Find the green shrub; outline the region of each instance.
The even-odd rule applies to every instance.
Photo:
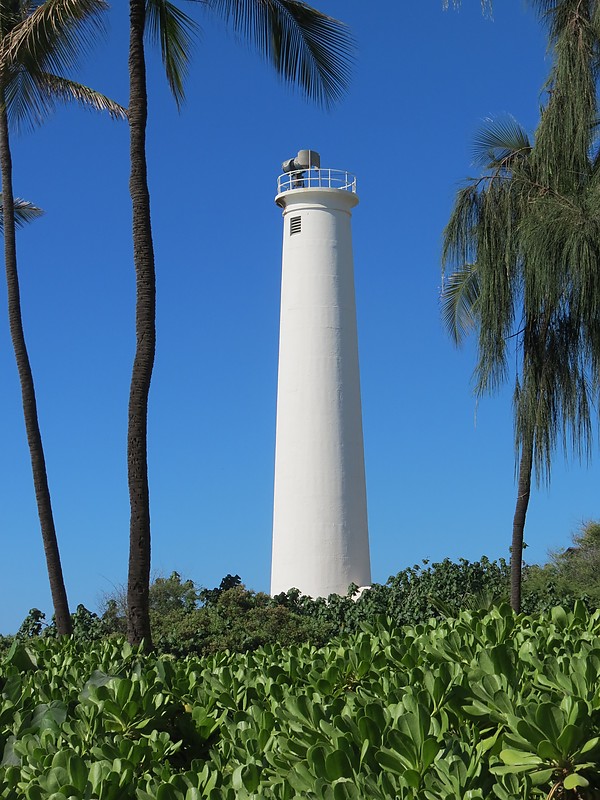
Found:
[[[306,642],[319,646],[338,636],[358,631],[362,626],[375,624],[380,617],[388,617],[397,625],[424,625],[430,618],[455,617],[463,610],[489,609],[509,599],[509,567],[503,559],[495,562],[484,557],[477,562],[444,560],[436,563],[423,562],[391,576],[385,584],[375,584],[356,598],[357,586],[350,586],[347,595],[313,599],[294,589],[274,597],[246,589],[237,575],[227,575],[215,589],[200,589],[192,580],[185,580],[177,573],[155,579],[150,588],[151,624],[157,652],[178,656],[211,654],[223,650],[246,652],[268,644],[284,646]],[[574,539],[574,547],[553,555],[550,562],[543,566],[524,566],[523,613],[543,611],[559,605],[571,610],[578,599],[590,610],[597,608],[600,598],[600,560],[599,547],[600,525],[589,523]],[[102,615],[98,616],[79,605],[73,617],[74,637],[88,642],[126,633],[126,600],[124,592],[120,591],[106,599]],[[16,636],[20,639],[56,636],[55,624],[46,625],[43,613],[33,608]]]
[[[509,569],[504,560],[493,562],[486,558],[476,562],[470,562],[464,559],[454,562],[447,559],[441,562],[431,564],[427,561],[404,570],[389,578],[385,584],[375,584],[357,599],[353,599],[356,587],[350,587],[348,595],[344,597],[333,595],[326,600],[322,598],[315,600],[302,596],[296,589],[278,596],[273,600],[297,613],[316,619],[323,623],[333,626],[337,633],[358,630],[362,623],[372,623],[382,615],[389,617],[398,624],[415,624],[424,623],[431,618],[456,615],[462,610],[501,603],[508,598]]]
[[[177,659],[172,656],[144,655],[117,638],[94,642],[35,636],[14,643],[0,666],[0,798],[99,800],[343,800],[391,800],[543,800],[594,800],[600,794],[600,610],[590,615],[579,601],[571,612],[556,607],[551,613],[516,616],[506,604],[488,610],[462,611],[457,616],[403,627],[386,618],[336,639],[325,647],[268,645],[252,652]],[[251,602],[235,587],[221,593],[228,607]]]

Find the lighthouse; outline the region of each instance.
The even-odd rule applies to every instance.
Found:
[[[346,594],[349,585],[367,586],[371,583],[352,244],[351,214],[358,201],[355,176],[343,170],[321,169],[319,153],[302,149],[296,157],[284,163],[275,201],[283,213],[283,244],[275,467],[271,595],[294,588],[313,597]]]

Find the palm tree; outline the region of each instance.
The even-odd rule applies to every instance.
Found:
[[[14,198],[15,224],[18,229],[26,224],[33,221],[43,215],[44,212],[33,204],[20,198]],[[4,225],[2,205],[2,196],[0,193],[0,234],[4,229]]]
[[[20,380],[26,431],[29,446],[37,505],[58,633],[62,635],[71,633],[71,623],[57,540],[38,418],[34,383],[23,330],[16,250],[15,226],[19,204],[13,197],[12,164],[9,133],[9,124],[32,127],[40,123],[58,100],[74,99],[94,108],[107,110],[114,118],[126,115],[121,107],[96,92],[60,76],[60,72],[72,65],[88,40],[89,27],[98,25],[98,14],[106,9],[105,0],[48,0],[42,3],[29,0],[0,0],[0,163],[4,236],[4,247],[10,331]]]
[[[600,154],[593,156],[597,107],[596,84],[599,59],[600,22],[595,3],[581,0],[534,0],[547,23],[555,57],[548,87],[548,97],[532,147],[525,133],[513,121],[492,125],[478,140],[478,153],[488,172],[459,192],[444,238],[443,262],[457,268],[443,291],[444,322],[458,342],[472,327],[478,329],[478,361],[475,372],[477,393],[491,392],[508,377],[508,343],[516,341],[521,353],[514,394],[515,438],[518,461],[518,494],[514,517],[511,556],[511,604],[517,612],[520,608],[521,570],[524,526],[528,506],[532,471],[549,481],[552,455],[559,441],[578,456],[590,455],[592,394],[600,384],[600,214],[597,200],[600,187]]]
[[[133,210],[133,243],[136,278],[136,347],[130,391],[128,429],[128,476],[131,512],[128,587],[128,638],[133,645],[145,641],[147,648],[152,647],[148,603],[151,546],[147,456],[147,419],[149,391],[155,352],[155,272],[145,145],[147,114],[147,94],[144,37],[146,32],[160,45],[168,81],[177,105],[185,99],[183,87],[191,42],[196,28],[195,23],[169,0],[130,0],[129,101],[131,174],[130,187]],[[205,6],[227,20],[242,36],[251,39],[286,82],[299,85],[308,97],[326,105],[338,99],[344,91],[348,77],[350,41],[342,24],[297,0],[207,0]]]

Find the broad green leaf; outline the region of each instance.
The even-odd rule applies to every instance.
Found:
[[[243,765],[238,765],[234,770],[232,776],[232,784],[234,789],[238,791],[244,788],[242,777]]]
[[[334,800],[364,800],[359,790],[353,781],[348,779],[341,779],[333,786],[333,796]]]
[[[363,739],[373,744],[380,744],[382,737],[382,728],[369,716],[365,715],[358,720],[357,725]]]
[[[529,777],[533,786],[542,786],[548,783],[552,778],[554,773],[554,769],[546,769],[542,770],[537,770],[529,773]]]
[[[242,775],[242,781],[245,788],[249,793],[254,793],[258,788],[260,781],[260,772],[258,766],[254,763],[250,763],[243,768]]]
[[[528,752],[521,751],[510,749],[505,749],[500,752],[500,759],[506,764],[510,766],[516,766],[528,768],[534,767],[541,764],[542,760],[537,756]]]
[[[403,775],[406,770],[406,765],[404,761],[400,759],[396,752],[383,747],[382,747],[376,755],[376,759],[380,766],[385,770],[387,770],[399,775]]]
[[[588,618],[588,613],[585,605],[579,598],[575,602],[573,609],[573,616],[578,622],[585,623]]]
[[[538,744],[537,751],[537,755],[543,760],[547,762],[558,761],[561,756],[559,749],[548,740],[543,740]]]
[[[567,612],[561,607],[559,606],[551,609],[551,616],[552,620],[557,626],[561,630],[567,627],[569,621]]]
[[[133,686],[132,681],[126,678],[116,681],[115,690],[116,701],[118,705],[124,708],[131,694]]]
[[[6,742],[4,749],[2,760],[0,763],[0,767],[21,766],[21,756],[15,752],[15,744],[17,740],[15,736],[9,736]]]
[[[305,792],[314,788],[315,781],[316,777],[314,773],[310,771],[302,761],[298,761],[294,766],[293,770],[290,771],[287,776],[287,781],[299,792]]]
[[[418,751],[416,745],[408,735],[396,729],[392,729],[388,731],[386,742],[390,747],[394,751],[402,756],[405,762],[414,767],[418,767]]]
[[[431,737],[424,742],[422,750],[422,770],[426,771],[434,761],[442,746],[442,745]]]
[[[163,783],[157,788],[156,800],[180,800],[177,795],[176,791],[172,785]]]
[[[37,785],[27,787],[25,791],[25,796],[26,800],[47,800],[47,793],[43,790],[41,786]]]
[[[38,665],[37,658],[31,649],[22,644],[15,638],[9,650],[4,659],[4,664],[15,666],[21,672],[26,672],[35,670]]]
[[[600,737],[595,737],[590,739],[580,748],[579,753],[581,755],[587,754],[596,749],[600,743]]]
[[[578,787],[587,788],[589,785],[589,781],[583,776],[577,773],[572,773],[564,779],[563,784],[564,788],[568,790],[572,790]]]
[[[545,733],[547,738],[551,741],[557,741],[562,731],[565,724],[565,717],[561,710],[551,703],[542,703],[536,708],[535,717],[537,726]]]
[[[313,771],[316,776],[322,778],[326,778],[326,768],[325,764],[326,758],[326,753],[325,748],[321,745],[310,747],[307,753],[307,760]]]
[[[49,704],[44,704],[37,706],[34,712],[31,724],[32,728],[40,732],[48,728],[56,728],[65,722],[67,715],[67,708],[64,703],[56,700]]]
[[[80,697],[83,700],[88,699],[94,692],[94,690],[109,683],[113,678],[113,677],[100,670],[95,670],[85,684],[81,692]]]
[[[404,772],[403,777],[407,784],[414,789],[418,789],[420,785],[421,781],[421,777],[419,771],[409,769]]]
[[[365,739],[362,744],[360,756],[360,765],[362,766],[363,762],[368,751],[370,746],[370,742],[366,739]]]
[[[325,763],[326,771],[326,775],[329,780],[333,781],[340,778],[352,778],[354,773],[348,757],[344,751],[340,749],[336,749],[326,757]]]
[[[73,753],[68,766],[68,770],[70,775],[71,783],[75,785],[78,791],[83,793],[87,784],[89,772],[87,766],[82,758]]]
[[[312,725],[313,721],[312,705],[306,696],[301,694],[296,697],[288,696],[286,699],[286,706],[293,716],[295,716],[303,720]]]
[[[568,724],[562,731],[557,740],[557,745],[564,757],[568,756],[581,741],[584,735],[584,733],[581,728],[572,724]]]

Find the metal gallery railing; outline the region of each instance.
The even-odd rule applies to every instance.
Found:
[[[356,193],[356,177],[347,171],[332,169],[310,168],[310,169],[294,171],[280,175],[277,182],[277,194],[295,189],[312,188],[338,189]]]

